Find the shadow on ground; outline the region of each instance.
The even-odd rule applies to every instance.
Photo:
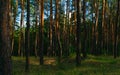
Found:
[[[45,60],[45,64],[41,66],[41,64],[40,66],[37,58],[31,58],[30,61],[31,62],[30,65],[30,72],[26,74],[25,71],[25,63],[24,58],[17,57],[13,57],[13,75],[120,75],[120,61],[119,61],[120,59],[107,58],[97,57],[98,58],[94,57],[90,57],[83,61],[81,65],[82,66],[76,67],[76,66],[74,62],[76,62],[72,59],[70,59],[66,60],[68,59],[62,60],[63,61],[59,64],[57,64],[56,60],[53,58],[46,58]]]

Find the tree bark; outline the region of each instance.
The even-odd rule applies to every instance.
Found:
[[[120,0],[117,0],[118,5],[117,3],[117,9],[116,14],[117,12],[116,17],[116,22],[115,27],[114,38],[115,36],[114,45],[114,52],[113,50],[114,54],[114,58],[116,58],[118,54],[118,32],[119,20],[119,16],[120,10],[119,12],[120,8]]]
[[[16,25],[16,20],[17,12],[18,4],[18,0],[16,0],[16,5],[15,3],[16,6],[13,10],[14,16],[13,14],[14,19],[13,19],[12,32],[12,41],[11,39],[12,43],[11,41],[12,45],[12,49],[11,54],[13,52],[14,48],[14,28],[15,30],[14,26]]]
[[[29,44],[30,38],[29,40],[30,30],[30,0],[27,0],[27,26],[25,30],[25,48],[26,60],[25,71],[28,72],[29,70],[29,62],[30,64],[29,59],[29,53],[30,52],[29,48],[30,50],[29,46],[30,42]]]
[[[76,45],[77,43],[76,47],[77,45],[76,54],[76,64],[78,67],[81,63],[81,59],[80,52],[81,54],[80,45],[80,27],[81,23],[80,16],[80,10],[79,6],[80,0],[77,0],[77,22],[76,26],[77,24],[76,35],[76,42],[77,40]]]
[[[104,46],[105,34],[104,32],[105,28],[105,4],[106,0],[103,0],[102,3],[102,22],[101,33],[102,31],[101,37],[101,41],[100,39],[101,43],[100,42],[101,45],[100,50],[104,50]]]
[[[21,56],[23,55],[24,47],[23,48],[24,44],[24,39],[23,30],[24,18],[24,0],[21,0],[21,17],[20,24],[20,28],[19,41],[18,51],[18,55]]]
[[[96,46],[95,51],[96,55],[99,55],[100,54],[99,50],[100,50],[98,47],[99,43],[98,45],[98,24],[99,12],[99,0],[95,0],[95,6],[94,4],[95,10],[95,35],[94,33],[95,37],[95,40],[96,38],[95,43],[95,48]]]
[[[38,56],[37,52],[38,46],[38,19],[36,14],[36,22],[35,26],[36,30],[35,35],[35,50],[34,48],[35,52],[35,56],[36,58]]]
[[[44,0],[41,0],[40,3],[41,7],[40,14],[40,21],[39,32],[40,42],[39,40],[40,49],[39,53],[40,59],[40,64],[43,65],[44,63],[43,57],[44,43]]]
[[[53,50],[52,47],[53,47],[52,44],[52,36],[53,38],[52,33],[53,21],[53,6],[52,5],[53,1],[51,0],[50,1],[50,20],[49,33],[49,46],[48,51],[49,49],[48,54],[49,55],[54,55],[52,54],[51,54]]]
[[[86,58],[87,54],[86,56],[87,44],[87,28],[85,20],[86,22],[85,18],[86,10],[86,0],[83,0],[83,18],[84,30],[84,36],[83,41],[84,39],[82,52],[83,54],[83,58]]]
[[[10,27],[9,23],[11,15],[10,16],[11,10],[11,0],[0,0],[0,11],[1,9],[0,16],[1,16],[0,19],[0,38],[1,36],[0,41],[0,75],[12,75],[12,71],[11,56],[11,49],[10,34]]]
[[[61,60],[62,52],[62,48],[60,40],[60,36],[59,25],[59,0],[56,0],[56,11],[55,15],[56,23],[55,21],[56,28],[55,26],[56,36],[56,40],[58,47],[59,48],[55,48],[58,50],[58,62],[62,61]]]

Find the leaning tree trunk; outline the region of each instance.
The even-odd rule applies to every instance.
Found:
[[[0,0],[0,11],[1,9],[0,14],[0,38],[1,36],[0,41],[0,75],[12,75],[12,73],[11,68],[12,70],[11,63],[11,49],[10,34],[10,21],[9,23],[10,20],[11,6],[10,2],[11,4],[11,0]]]

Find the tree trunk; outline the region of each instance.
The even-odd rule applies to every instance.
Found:
[[[118,31],[119,21],[119,17],[120,13],[119,15],[120,10],[119,12],[120,8],[120,0],[117,0],[117,4],[118,2],[117,6],[117,10],[116,14],[117,12],[116,17],[115,29],[114,36],[115,37],[114,44],[114,58],[116,58],[118,53]]]
[[[37,53],[38,45],[38,23],[37,14],[36,17],[36,22],[35,26],[36,30],[35,35],[35,50],[34,48],[35,52],[35,57],[39,56],[38,55]]]
[[[24,0],[21,0],[21,17],[20,24],[20,28],[19,41],[18,51],[18,55],[21,56],[23,55],[24,47],[23,48],[24,44],[24,39],[23,30],[24,18]]]
[[[100,50],[104,50],[104,46],[105,34],[104,32],[105,28],[105,4],[106,0],[103,0],[102,3],[102,25],[101,29],[102,27],[101,31],[102,33],[101,38],[100,42],[101,40],[101,45]]]
[[[66,46],[65,55],[68,56],[69,54],[70,41],[70,0],[67,0],[67,1],[66,5],[67,3],[66,11],[66,17],[67,21],[66,22],[66,26],[67,28],[66,27],[67,35],[65,41],[66,39]]]
[[[18,0],[16,0],[16,6],[13,10],[14,16],[13,14],[14,19],[13,20],[12,33],[12,49],[11,54],[13,52],[14,48],[14,27],[16,24],[16,20],[17,12],[18,4]]]
[[[87,44],[87,28],[85,20],[86,22],[85,18],[86,10],[86,0],[83,0],[83,18],[84,30],[84,36],[83,41],[84,39],[82,52],[83,54],[83,58],[86,58],[87,54],[86,56]]]
[[[60,36],[59,27],[59,0],[56,0],[56,14],[55,12],[56,24],[55,22],[56,26],[55,30],[56,32],[56,40],[58,47],[59,48],[55,48],[58,50],[58,62],[60,62],[62,54],[62,48],[60,40]]]
[[[99,54],[98,41],[98,24],[99,12],[99,0],[95,0],[95,6],[94,4],[95,10],[95,40],[96,38],[95,43],[96,49],[95,47],[95,52],[98,56],[100,53]]]
[[[51,54],[53,50],[52,47],[53,47],[52,44],[52,36],[53,38],[52,33],[52,29],[53,25],[52,27],[53,23],[53,9],[52,2],[53,4],[52,0],[50,0],[50,20],[49,33],[49,46],[48,51],[49,49],[48,54],[49,55],[54,55],[52,54]]]
[[[25,48],[26,60],[25,71],[28,72],[29,70],[29,62],[30,64],[29,59],[29,54],[30,50],[29,45],[30,47],[29,43],[30,45],[29,41],[31,40],[29,40],[30,30],[30,0],[27,0],[27,26],[25,32]]]
[[[40,49],[39,53],[40,59],[40,64],[43,65],[44,63],[43,57],[44,43],[44,0],[41,0],[40,3],[41,7],[40,14],[40,22],[39,31],[40,43],[39,41]]]
[[[78,67],[81,63],[81,59],[80,52],[81,54],[80,47],[80,27],[81,23],[80,16],[80,10],[79,6],[80,0],[77,0],[77,25],[76,23],[77,27],[76,32],[76,39],[77,37],[76,42],[77,40],[76,45],[77,43],[76,47],[77,45],[76,54],[76,64]]]
[[[92,26],[91,33],[92,31],[91,35],[92,33],[91,38],[92,36],[91,45],[91,53],[95,55],[96,49],[96,43],[95,45],[96,41],[95,34],[95,30],[94,19],[95,21],[94,16],[94,10],[95,0],[93,0],[91,6],[92,10],[91,8],[92,14]]]
[[[1,12],[0,13],[0,17],[1,15],[0,20],[0,38],[1,36],[0,41],[0,75],[12,75],[12,71],[11,56],[11,49],[10,34],[10,27],[9,23],[11,15],[10,16],[11,10],[11,3],[10,5],[11,1],[12,0],[0,0],[0,5],[1,3],[0,8]]]

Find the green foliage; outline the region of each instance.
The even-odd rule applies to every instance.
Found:
[[[65,0],[61,0],[59,6],[59,22],[60,38],[61,44],[66,43],[63,39],[63,29],[64,23],[66,27],[65,32],[65,36],[71,36],[67,38],[65,38],[65,40],[70,39],[70,43],[65,46],[68,46],[62,51],[64,56],[65,52],[65,49],[67,52],[67,50],[71,51],[69,53],[71,54],[75,52],[76,42],[75,37],[76,39],[76,27],[74,21],[75,15],[75,10],[74,3],[71,3],[75,0],[70,0],[70,4],[69,8],[70,8],[69,12],[71,13],[70,25],[69,25],[68,24],[68,15],[66,10],[67,8],[67,4]],[[88,55],[91,51],[92,44],[94,39],[93,38],[94,33],[93,32],[93,28],[95,21],[95,15],[92,18],[93,13],[95,14],[95,9],[93,9],[94,2],[90,0],[86,0],[86,12],[85,16],[86,22],[84,25],[84,23],[81,23],[80,28],[81,33],[80,36],[81,44],[81,48],[85,46],[83,45],[84,41],[84,34],[85,36],[84,28],[85,30],[84,26],[85,24],[86,26],[87,30],[86,34],[87,34],[87,46],[86,50]],[[38,19],[38,23],[40,20],[39,16],[40,12],[39,7],[39,3],[38,3],[34,0],[30,0],[30,25],[31,23],[30,32],[30,51],[31,55],[34,55],[35,37],[35,33],[36,31],[39,32],[39,28],[36,28],[35,26],[36,18],[37,15]],[[47,50],[49,46],[49,35],[50,17],[50,0],[44,0],[44,47],[44,55],[48,54],[47,53]],[[13,9],[12,10],[14,17],[13,15],[13,19],[16,15],[17,19],[16,20],[16,25],[14,25],[15,29],[14,34],[15,32],[14,38],[15,36],[15,41],[13,55],[17,55],[16,53],[18,49],[18,43],[19,37],[18,39],[20,27],[19,23],[20,19],[21,9],[20,0],[18,0],[18,5],[16,0],[11,0],[11,4]],[[116,18],[116,14],[117,4],[116,6],[117,1],[112,0],[108,0],[106,6],[107,6],[106,9],[105,17],[106,19],[106,24],[109,25],[109,18],[112,18],[114,20]],[[100,39],[103,33],[102,32],[102,0],[99,0],[99,12],[98,34],[98,40]],[[107,53],[106,49],[100,50],[103,52],[100,54],[113,55],[113,44],[112,37],[110,37],[109,44],[109,50]],[[55,0],[53,0],[53,25],[55,25]],[[24,22],[26,22],[26,5],[26,0],[24,0],[25,2],[24,20],[25,20]],[[73,31],[70,33],[69,34],[70,28],[70,26],[72,27]],[[81,15],[81,19],[83,15],[83,10],[82,8]],[[109,26],[110,30],[110,34],[112,32],[112,28],[110,27]],[[98,51],[99,54],[99,50],[97,50],[95,51]],[[65,45],[63,45],[63,49],[64,47]],[[114,35],[109,35],[112,36]],[[96,46],[97,47],[100,45]],[[82,18],[81,21],[82,22]],[[115,21],[111,21],[113,22]],[[119,42],[119,39],[118,40]],[[57,50],[56,51],[57,53]]]

